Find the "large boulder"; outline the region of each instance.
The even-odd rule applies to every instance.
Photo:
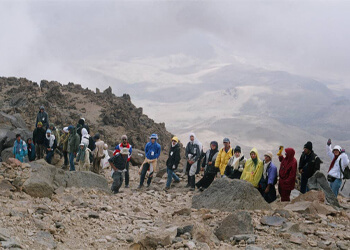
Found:
[[[144,151],[139,150],[137,149],[133,149],[132,153],[131,158],[130,160],[133,166],[141,166],[144,161],[145,157],[145,155]]]
[[[251,184],[245,181],[241,180],[232,180],[228,178],[222,178],[213,182],[211,186],[201,193],[192,197],[192,207],[197,209],[204,208],[213,209],[217,209],[221,211],[225,211],[232,212],[236,210],[267,210],[271,208],[270,206],[263,198],[256,188]]]
[[[337,199],[337,198],[332,191],[328,182],[324,174],[319,171],[315,171],[317,172],[310,178],[309,179],[307,184],[309,189],[312,190],[321,190],[324,192],[326,200],[329,204],[338,207],[340,207],[339,203]]]
[[[225,218],[222,222],[220,226],[215,230],[215,234],[218,238],[219,239],[223,241],[228,240],[232,237],[236,235],[249,234],[253,234],[254,232],[253,224],[252,223],[252,219],[249,213],[244,211],[239,211],[234,213],[233,213]]]
[[[91,172],[86,171],[80,172],[78,171],[68,172],[51,165],[47,163],[43,159],[29,163],[31,164],[31,173],[29,178],[24,182],[23,186],[23,190],[28,194],[34,197],[51,197],[56,189],[63,187],[94,188],[103,190],[108,191],[108,183],[106,179],[102,176]]]
[[[11,147],[12,148],[7,148],[2,151],[1,154],[1,158],[3,162],[7,162],[9,158],[13,157],[13,148]]]

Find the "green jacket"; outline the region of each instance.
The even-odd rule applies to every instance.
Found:
[[[64,152],[67,152],[68,147],[68,143],[69,133],[63,133],[61,137],[60,143],[62,146]]]
[[[76,130],[75,126],[69,133],[68,142],[67,152],[70,153],[77,153],[79,148],[80,140],[80,138],[76,131]]]

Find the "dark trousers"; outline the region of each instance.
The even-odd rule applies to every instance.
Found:
[[[125,180],[125,186],[128,186],[129,184],[129,163],[128,161],[126,165]]]
[[[202,188],[200,187],[207,188],[208,188],[214,180],[216,175],[216,173],[209,173],[205,172],[203,178],[196,183],[197,188]]]
[[[308,186],[307,188],[307,183],[309,178],[303,174],[302,173],[301,177],[300,192],[303,194],[309,191]]]
[[[186,174],[188,178],[188,182],[187,186],[190,186],[191,185],[190,181],[191,183],[189,173],[190,172],[191,164],[190,165],[187,161],[186,170]]]
[[[234,170],[232,166],[226,166],[226,168],[224,174],[225,175],[231,179],[240,179],[242,172],[238,171],[239,170]]]
[[[46,160],[49,164],[51,164],[53,155],[54,155],[54,151],[47,151]]]
[[[75,167],[74,160],[75,156],[74,153],[69,153],[69,159],[70,167],[70,171],[75,171]]]
[[[288,201],[290,201],[290,198],[291,190],[287,190],[281,189],[280,186],[278,190],[281,197],[281,202]]]
[[[150,166],[150,164],[149,163],[145,163],[142,168],[141,172],[140,181],[140,186],[143,186],[144,181],[146,176],[146,174]],[[153,175],[153,171],[148,178],[147,183],[148,187],[150,185],[152,180]]]
[[[112,192],[116,193],[115,194],[119,192],[120,187],[122,186],[123,180],[123,173],[118,171],[115,171],[112,176],[113,180],[113,182],[111,188]]]
[[[67,151],[63,151],[64,163],[65,166],[68,166],[69,161],[68,158],[68,152]]]
[[[267,186],[266,184],[264,185],[259,186],[258,190],[261,194],[265,200],[266,202],[270,203],[276,200],[276,191],[275,186],[270,185],[270,188],[268,193],[265,193],[265,191]]]

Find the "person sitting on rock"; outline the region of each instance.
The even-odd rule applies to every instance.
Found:
[[[280,165],[279,176],[278,190],[281,197],[282,202],[286,201],[290,201],[290,195],[291,191],[295,188],[295,184],[297,168],[297,162],[295,158],[294,159],[295,154],[295,150],[292,148],[286,148],[285,151],[285,158],[282,154],[278,156],[281,163]]]
[[[217,175],[218,170],[219,169],[215,167],[215,162],[219,151],[218,148],[218,144],[215,140],[210,143],[210,149],[206,151],[205,155],[203,159],[202,168],[204,171],[204,175],[202,179],[196,183],[196,187],[200,190],[198,191],[204,191],[204,189],[208,188],[214,180],[216,175]]]
[[[109,161],[112,171],[112,173],[113,183],[111,187],[112,192],[115,194],[119,193],[119,190],[122,185],[123,181],[123,172],[125,172],[129,151],[127,148],[123,148],[120,152],[113,156],[114,157],[109,158],[108,163]]]
[[[41,106],[39,111],[37,115],[36,124],[35,126],[37,127],[39,122],[41,122],[43,127],[44,127],[45,130],[49,128],[49,118],[47,112],[45,112],[45,110],[44,106]]]
[[[186,187],[190,187],[190,190],[193,191],[195,190],[195,173],[196,175],[198,161],[200,157],[201,153],[201,144],[197,138],[196,137],[194,133],[190,133],[189,137],[189,141],[186,147],[186,151],[185,153],[187,161],[186,171],[188,178],[188,182]]]
[[[57,146],[57,142],[54,135],[53,135],[51,130],[49,128],[46,132],[46,137],[44,145],[45,145],[46,153],[46,160],[50,165],[52,161],[52,159],[53,155],[54,157],[54,152]]]
[[[222,176],[224,176],[225,170],[229,160],[234,154],[234,150],[231,147],[229,138],[224,138],[223,141],[224,147],[220,149],[220,150],[216,159],[215,163],[215,167],[219,168],[221,177]]]
[[[331,143],[331,139],[329,139],[327,143],[327,154],[331,160],[331,163],[328,171],[328,175],[327,178],[333,193],[334,193],[337,198],[338,194],[338,193],[342,183],[342,178],[345,167],[349,165],[349,160],[348,156],[342,148],[338,145],[337,145],[332,149]]]
[[[178,143],[179,141],[177,137],[175,135],[172,139],[172,140],[167,161],[166,160],[167,172],[167,180],[165,190],[171,189],[170,188],[172,180],[173,178],[175,182],[176,183],[180,182],[180,181],[179,177],[175,174],[175,170],[176,170],[181,159],[180,154],[180,147]]]
[[[46,136],[46,131],[43,127],[43,126],[42,122],[38,122],[37,127],[34,129],[33,134],[33,141],[35,145],[37,159],[42,159],[44,156],[45,148],[44,144]]]
[[[125,188],[128,188],[129,186],[129,163],[131,158],[132,150],[132,146],[128,143],[128,139],[126,135],[122,135],[121,138],[122,142],[115,147],[115,150],[113,154],[114,155],[121,152],[120,151],[124,148],[127,148],[129,151],[128,159],[126,168],[125,177]]]
[[[28,158],[30,162],[35,161],[36,155],[35,149],[35,145],[33,143],[31,138],[28,138],[27,141],[28,157]]]
[[[54,136],[55,136],[57,144],[58,145],[60,145],[60,134],[58,130],[53,123],[51,123],[49,128]],[[63,154],[59,149],[59,147],[56,147],[55,152],[56,153],[62,158]]]
[[[20,134],[16,134],[16,139],[14,143],[13,152],[14,159],[15,158],[19,160],[19,161],[23,163],[25,158],[26,157],[28,153],[27,148],[27,144],[21,139],[21,135]]]
[[[236,146],[234,150],[234,154],[229,160],[225,170],[224,176],[226,176],[231,179],[240,179],[241,176],[243,171],[246,160],[247,160],[243,154],[241,154],[241,148],[240,146]]]
[[[74,159],[79,149],[80,140],[79,136],[76,132],[76,128],[74,126],[70,125],[68,128],[69,133],[68,142],[67,151],[69,154],[70,171],[75,171]]]
[[[241,179],[251,183],[253,186],[257,188],[263,172],[263,163],[259,158],[258,152],[256,148],[253,148],[250,152],[250,156],[251,158],[246,161],[242,174],[240,178]]]
[[[69,164],[68,157],[68,151],[67,153],[68,147],[68,140],[69,134],[68,127],[64,127],[63,129],[63,133],[61,137],[60,144],[61,149],[62,147],[62,151],[64,159],[64,163],[61,168],[65,170],[68,169],[68,162]]]
[[[308,141],[304,146],[304,150],[300,158],[299,163],[299,172],[301,175],[301,182],[300,191],[301,193],[305,193],[309,190],[307,186],[308,179],[318,170],[320,170],[320,165],[322,162],[318,156],[314,153],[313,148],[312,142]]]
[[[90,156],[91,150],[83,143],[82,142],[79,146],[79,150],[77,155],[76,160],[77,161],[79,162],[78,167],[78,171],[89,171],[90,169]]]
[[[101,160],[105,157],[104,150],[106,149],[104,141],[103,142],[100,138],[100,134],[95,134],[94,138],[96,147],[95,148],[93,152],[93,165],[92,172],[97,173],[95,174],[100,174],[101,166]]]
[[[266,202],[270,203],[276,200],[276,192],[275,185],[277,182],[277,167],[273,164],[272,159],[273,156],[271,151],[268,151],[264,156],[264,162],[263,160],[264,166],[263,173],[261,178],[259,182],[259,187],[258,189],[261,194],[265,200]]]
[[[76,124],[77,133],[79,136],[81,141],[82,137],[82,130],[84,127],[87,131],[89,135],[90,134],[90,130],[88,125],[85,121],[85,118],[80,118],[82,119],[79,119],[77,126]]]
[[[147,143],[145,147],[145,159],[140,169],[140,183],[138,187],[139,190],[143,187],[143,183],[145,179],[147,172],[149,172],[147,183],[147,187],[149,187],[151,183],[154,173],[157,172],[157,161],[160,155],[161,150],[161,146],[157,143],[158,135],[153,133],[150,137],[150,142]]]

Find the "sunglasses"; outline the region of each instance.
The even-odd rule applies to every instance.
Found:
[[[127,139],[123,139],[123,141],[127,141]]]

